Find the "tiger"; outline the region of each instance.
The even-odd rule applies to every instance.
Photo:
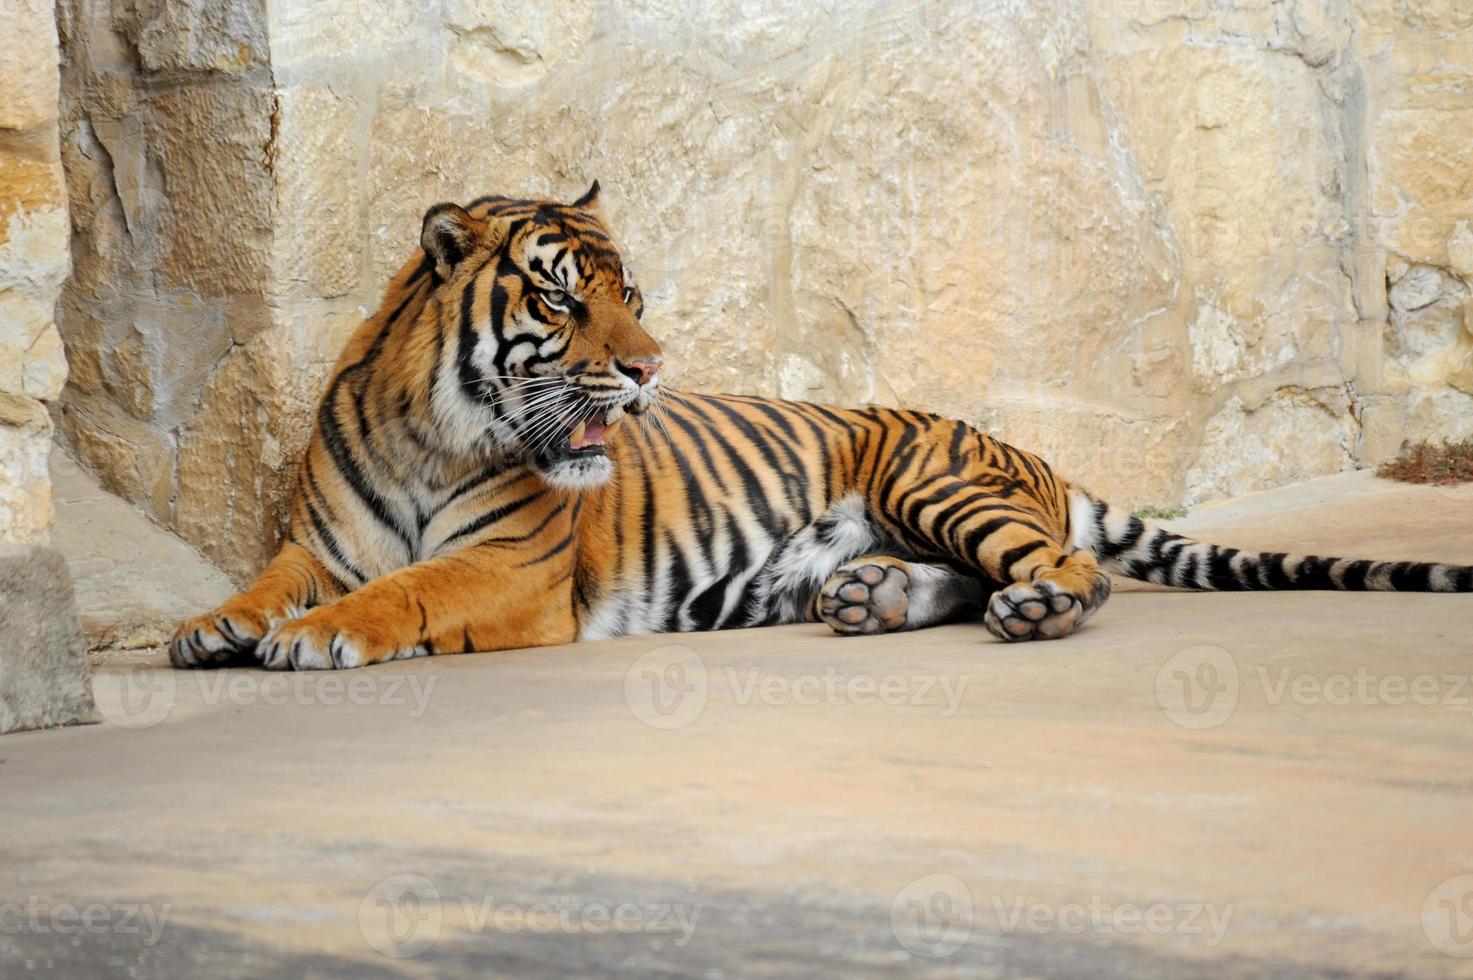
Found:
[[[249,588],[179,627],[168,645],[172,664],[189,668],[255,663],[270,669],[342,669],[429,655],[545,646],[620,636],[820,622],[840,636],[876,636],[980,618],[989,634],[1006,642],[1057,639],[1079,631],[1111,595],[1111,574],[1182,588],[1211,590],[1312,589],[1459,592],[1473,591],[1473,566],[1254,553],[1196,541],[1112,505],[1057,474],[1045,461],[960,421],[921,411],[872,406],[849,408],[755,396],[682,392],[663,383],[663,349],[643,327],[644,296],[617,248],[596,183],[571,204],[494,195],[432,206],[423,216],[419,247],[391,280],[376,311],[353,333],[325,387],[307,449],[296,470],[287,531],[279,551]]]

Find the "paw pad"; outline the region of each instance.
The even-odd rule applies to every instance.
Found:
[[[1043,581],[1031,585],[1015,584],[993,592],[983,622],[996,637],[1009,642],[1037,639],[1052,639],[1071,634],[1086,618],[1085,607],[1079,600],[1051,582]]]
[[[818,609],[820,617],[837,632],[843,635],[872,635],[905,628],[907,618],[909,577],[901,567],[863,563],[841,566],[821,589]]]

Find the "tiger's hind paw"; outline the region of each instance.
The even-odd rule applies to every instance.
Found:
[[[839,635],[872,635],[903,629],[907,622],[910,579],[902,563],[880,565],[871,560],[861,560],[841,565],[821,588],[817,614]]]
[[[1046,582],[1035,585],[1016,584],[994,592],[989,601],[983,624],[998,638],[1010,642],[1038,639],[1052,639],[1071,634],[1080,624],[1083,607],[1074,597]]]
[[[1059,638],[1074,632],[1100,607],[1110,594],[1110,580],[1093,565],[1075,561],[1063,568],[1046,572],[1032,583],[1016,583],[993,592],[989,600],[983,624],[998,638],[1008,642]]]

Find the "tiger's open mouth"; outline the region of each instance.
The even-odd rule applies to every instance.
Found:
[[[571,458],[605,455],[606,443],[615,427],[619,424],[625,413],[623,406],[616,406],[609,409],[590,415],[575,422],[570,429],[567,444],[567,455]]]

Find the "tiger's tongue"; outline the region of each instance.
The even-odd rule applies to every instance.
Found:
[[[570,438],[570,447],[576,450],[590,445],[603,444],[607,428],[602,419],[598,418],[593,418],[580,423],[573,429]]]

